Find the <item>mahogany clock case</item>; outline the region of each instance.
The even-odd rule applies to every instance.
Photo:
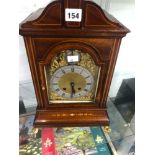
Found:
[[[28,58],[35,91],[38,104],[34,124],[36,127],[51,126],[75,126],[108,125],[109,121],[106,106],[106,102],[114,69],[122,38],[130,31],[117,20],[105,11],[104,11],[97,5],[91,1],[77,0],[58,0],[51,3],[43,9],[40,9],[33,13],[20,24],[19,32],[24,38]],[[64,103],[58,104],[54,103],[50,104],[48,96],[45,71],[45,67],[50,64],[51,60],[62,51],[70,49],[76,49],[88,53],[93,59],[96,65],[100,67],[100,72],[98,80],[98,85],[95,100],[91,103]],[[65,21],[65,8],[77,8],[82,9],[82,22],[69,22]]]

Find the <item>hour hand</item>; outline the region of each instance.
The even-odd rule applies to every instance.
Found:
[[[73,96],[75,93],[74,84],[75,86],[74,82],[72,82],[70,83],[71,87],[71,98],[73,98]]]

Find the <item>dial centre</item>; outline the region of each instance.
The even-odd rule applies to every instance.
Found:
[[[61,89],[67,93],[71,94],[72,90],[74,94],[76,92],[78,92],[85,88],[86,84],[86,82],[85,78],[81,75],[77,73],[73,72],[68,72],[70,73],[67,73],[60,77],[59,82],[58,80],[58,85],[60,89]],[[62,88],[66,88],[65,90]],[[79,89],[80,88],[82,89]]]

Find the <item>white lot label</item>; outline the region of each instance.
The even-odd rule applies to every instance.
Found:
[[[67,61],[70,62],[78,62],[79,60],[79,56],[77,55],[75,56],[67,56]]]
[[[65,21],[70,21],[77,22],[81,22],[82,16],[82,9],[65,9]]]

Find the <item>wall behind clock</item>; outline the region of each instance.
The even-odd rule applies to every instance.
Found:
[[[135,77],[135,53],[134,49],[135,25],[134,16],[135,18],[134,11],[134,0],[92,0],[95,2],[100,5],[104,9],[114,16],[132,31],[128,35],[124,38],[123,38],[115,70],[109,94],[110,97],[115,97],[123,79]],[[19,54],[20,66],[19,64],[20,74],[19,80],[20,88],[20,96],[21,96],[26,100],[25,104],[27,104],[24,106],[32,106],[32,104],[36,104],[36,103],[33,86],[31,82],[32,82],[30,71],[28,63],[25,49],[23,39],[20,35],[19,38]],[[23,20],[31,13],[39,8],[44,7],[52,0],[22,0],[20,1],[19,16],[19,23]]]
[[[123,79],[134,78],[135,76],[135,63],[136,59],[135,55],[136,52],[134,47],[135,39],[135,1],[133,0],[110,0],[110,3],[108,12],[115,16],[115,17],[127,27],[132,31],[127,35],[127,36],[122,39],[122,43],[120,49],[118,57],[114,74],[109,94],[110,97],[115,97],[121,84]]]

